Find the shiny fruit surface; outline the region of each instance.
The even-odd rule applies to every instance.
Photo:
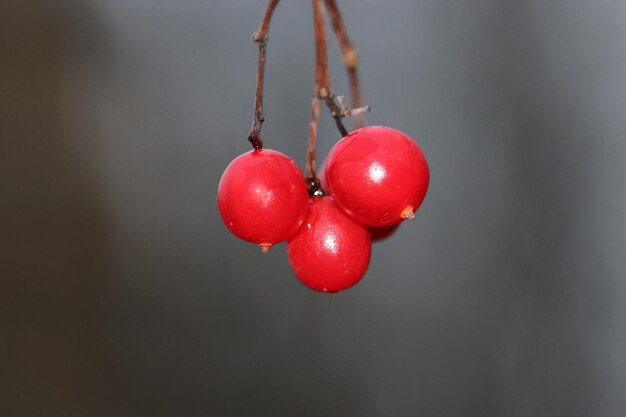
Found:
[[[347,289],[355,284],[362,278],[368,267],[371,253],[371,242],[369,232],[366,227],[357,223],[350,218],[336,205],[331,197],[311,197],[309,201],[309,207],[306,219],[296,235],[287,242],[287,253],[290,264],[294,272],[303,284],[312,289],[325,292],[335,292]]]
[[[218,207],[224,223],[231,232],[241,239],[258,244],[265,250],[275,243],[289,239],[295,234],[305,218],[308,206],[308,194],[302,172],[292,159],[281,153],[270,149],[259,149],[242,154],[233,160],[224,171],[218,186]]]
[[[370,126],[356,130],[345,137],[332,148],[325,161],[325,180],[328,190],[339,206],[357,221],[366,225],[378,227],[392,225],[413,217],[413,213],[420,207],[427,191],[430,177],[427,162],[420,149],[406,134],[388,127]]]

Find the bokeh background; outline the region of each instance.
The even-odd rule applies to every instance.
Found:
[[[188,416],[535,416],[618,416],[626,409],[626,48],[626,2],[617,0],[439,0],[339,1],[351,38],[360,51],[363,99],[374,108],[367,123],[389,125],[412,135],[428,157],[432,177],[429,195],[414,221],[404,224],[392,238],[375,246],[369,272],[358,286],[334,298],[305,289],[291,273],[282,244],[265,254],[230,235],[220,220],[215,201],[218,180],[230,160],[249,149],[245,139],[251,122],[257,47],[248,39],[260,21],[266,1],[190,0],[2,0],[0,12],[0,415],[9,417]],[[313,84],[312,12],[308,0],[279,3],[270,31],[263,136],[267,146],[290,155],[303,167]],[[335,39],[329,35],[332,85],[339,94],[348,90]],[[339,138],[324,108],[319,131],[320,160]]]

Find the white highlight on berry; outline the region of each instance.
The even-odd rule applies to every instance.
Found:
[[[331,234],[328,235],[324,237],[324,245],[327,249],[333,253],[336,253],[338,248],[337,240],[335,235]]]
[[[368,173],[371,180],[376,183],[380,183],[386,175],[386,172],[384,167],[377,163],[373,163],[369,168]]]

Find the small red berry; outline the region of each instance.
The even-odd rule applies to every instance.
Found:
[[[325,162],[325,180],[328,190],[338,205],[356,220],[366,225],[379,227],[392,225],[408,218],[412,218],[424,199],[429,183],[429,170],[426,160],[418,146],[404,133],[388,127],[372,126],[358,129],[345,137],[332,148]]]
[[[336,205],[331,197],[310,197],[309,202],[309,207],[306,219],[296,235],[287,242],[287,253],[290,264],[296,275],[303,284],[317,291],[334,292],[347,289],[357,283],[365,273],[369,264],[371,249],[371,242],[369,232],[367,228],[353,221]]]
[[[368,226],[372,243],[379,242],[386,239],[390,236],[394,234],[400,224],[398,223],[389,226],[384,226],[380,227]],[[324,162],[320,165],[318,178],[320,186],[326,195],[330,195],[328,185],[326,181],[325,174],[325,164]]]
[[[240,155],[231,162],[223,173],[218,188],[218,207],[224,223],[232,233],[244,240],[259,244],[265,252],[271,245],[286,240],[295,234],[305,218],[308,205],[308,194],[303,176],[299,168],[292,159],[281,153],[270,149],[259,149]]]

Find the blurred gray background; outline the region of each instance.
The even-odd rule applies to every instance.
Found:
[[[359,285],[334,299],[305,289],[291,273],[282,244],[265,256],[253,245],[235,239],[221,223],[215,200],[219,176],[232,158],[250,149],[245,139],[251,123],[257,48],[249,39],[264,11],[265,1],[189,0],[2,0],[0,12],[0,415],[9,417],[52,416],[432,416],[618,416],[626,410],[626,163],[626,2],[615,0],[439,0],[339,1],[351,38],[360,51],[363,99],[374,108],[367,123],[392,126],[414,137],[429,160],[432,179],[426,201],[414,220],[374,248],[370,270]],[[282,1],[270,29],[263,137],[267,146],[290,155],[303,167],[313,84],[313,50],[310,1]],[[337,93],[347,93],[347,82],[334,38],[329,35],[332,85]],[[320,161],[339,137],[324,108],[319,131]]]

